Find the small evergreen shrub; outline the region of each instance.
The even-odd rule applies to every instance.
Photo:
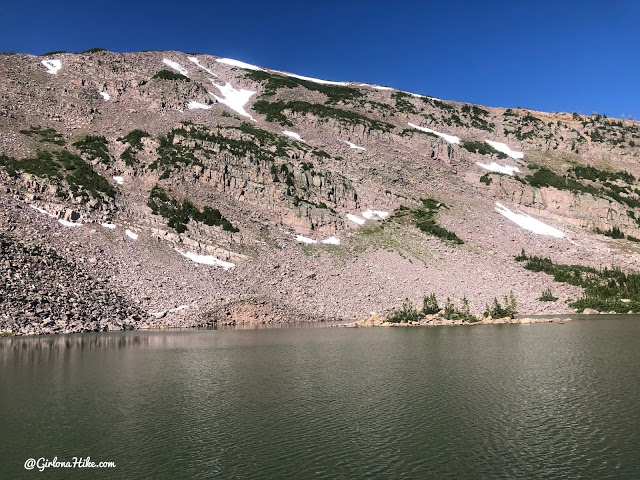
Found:
[[[517,313],[517,304],[515,296],[512,290],[509,296],[504,295],[504,306],[499,302],[495,296],[491,307],[487,304],[484,311],[483,316],[486,317],[490,316],[494,318],[514,317]]]
[[[39,137],[39,141],[42,143],[50,143],[61,146],[64,146],[66,143],[62,134],[58,133],[55,129],[51,128],[43,128],[39,126],[32,126],[28,129],[24,129],[19,131],[20,133],[30,137]]]
[[[154,74],[152,78],[153,79],[171,80],[180,81],[190,82],[190,78],[186,76],[171,70],[163,69]]]
[[[406,323],[420,320],[420,315],[417,310],[413,304],[409,299],[405,299],[401,308],[394,310],[393,313],[384,321],[391,323]]]
[[[424,315],[430,315],[438,313],[440,310],[435,294],[431,293],[430,295],[423,298],[423,306],[420,312]]]
[[[550,288],[547,288],[547,289],[543,291],[541,296],[537,299],[540,301],[549,302],[554,302],[558,300],[558,297],[555,297],[552,293]]]

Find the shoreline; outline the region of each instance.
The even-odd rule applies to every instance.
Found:
[[[596,314],[558,314],[519,316],[512,319],[508,317],[496,319],[486,319],[476,322],[466,322],[449,320],[441,318],[433,318],[417,322],[399,323],[385,322],[382,318],[373,316],[366,319],[357,320],[350,322],[343,322],[336,320],[299,321],[263,323],[206,323],[198,325],[182,326],[174,326],[167,324],[151,326],[144,326],[140,328],[117,330],[70,332],[59,332],[43,333],[0,332],[0,338],[29,337],[35,337],[97,333],[143,332],[213,330],[243,330],[289,328],[329,328],[338,327],[347,328],[370,327],[397,327],[464,326],[520,324],[524,325],[542,323],[554,323],[559,324],[579,320],[583,317],[591,319],[615,317],[640,317],[640,314],[614,314],[610,313]]]
[[[394,323],[375,315],[365,319],[333,325],[332,327],[354,328],[363,327],[409,327],[432,326],[466,326],[489,325],[520,324],[551,323],[564,324],[562,323],[573,321],[572,317],[565,315],[534,316],[506,317],[494,319],[490,317],[480,319],[476,322],[471,322],[459,320],[452,320],[443,318],[437,315],[430,315],[419,321],[401,322]]]

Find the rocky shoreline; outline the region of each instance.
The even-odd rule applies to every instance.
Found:
[[[493,319],[492,317],[485,317],[476,322],[470,322],[466,321],[445,319],[437,315],[429,315],[419,321],[412,321],[404,323],[396,323],[388,322],[383,318],[373,314],[371,317],[352,322],[331,325],[334,327],[344,327],[348,328],[367,327],[404,327],[427,326],[466,326],[487,325],[510,324],[561,323],[572,321],[572,318],[568,317],[561,318],[560,316],[556,317],[533,318],[529,317],[516,318],[506,317]]]

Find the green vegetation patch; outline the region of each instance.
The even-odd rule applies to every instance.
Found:
[[[263,84],[264,92],[261,96],[270,96],[275,94],[277,90],[284,88],[291,89],[301,87],[324,94],[328,97],[327,103],[331,104],[335,104],[339,102],[347,102],[364,97],[364,94],[357,89],[345,86],[320,84],[315,82],[262,71],[251,71],[244,76],[246,78]]]
[[[424,296],[422,309],[418,310],[409,299],[405,299],[401,307],[394,310],[385,320],[385,322],[392,323],[404,323],[417,322],[429,315],[438,315],[442,318],[449,320],[460,321],[474,323],[480,320],[470,313],[469,303],[466,297],[463,297],[460,308],[457,308],[449,297],[447,298],[443,309],[440,309],[436,296],[433,293],[428,296]]]
[[[417,109],[410,100],[412,97],[408,94],[400,91],[396,91],[392,93],[391,97],[395,102],[395,106],[397,110],[403,113],[410,114],[417,114],[419,113]]]
[[[503,304],[501,304],[495,296],[491,305],[486,304],[484,313],[483,314],[484,317],[500,318],[509,317],[513,318],[517,313],[517,303],[513,291],[511,291],[509,296],[504,295]]]
[[[36,137],[42,143],[51,143],[57,145],[64,146],[66,143],[62,134],[58,133],[55,129],[51,128],[43,128],[39,126],[32,126],[28,129],[24,129],[19,131],[20,133],[30,137]]]
[[[462,146],[463,148],[472,153],[477,153],[481,155],[496,155],[500,159],[505,159],[509,157],[504,153],[499,151],[487,143],[478,141],[465,141]]]
[[[598,171],[590,167],[574,167],[568,171],[566,175],[559,175],[547,168],[533,164],[531,164],[529,169],[535,169],[534,173],[526,176],[523,180],[532,186],[540,188],[547,187],[553,187],[561,190],[565,190],[577,194],[590,194],[597,197],[604,198],[608,198],[633,208],[640,208],[640,200],[636,197],[631,197],[629,189],[611,183],[607,181],[600,185],[586,184],[575,179],[573,175],[594,175],[592,169],[597,172],[605,178],[615,178],[619,180],[631,175],[626,172],[608,172]]]
[[[554,302],[558,300],[558,297],[555,297],[552,292],[550,288],[548,288],[543,291],[541,296],[537,299],[540,301],[549,302]]]
[[[153,75],[152,79],[172,80],[190,82],[190,79],[186,76],[176,72],[164,69],[159,71]]]
[[[116,139],[120,142],[129,144],[120,157],[128,166],[135,166],[138,162],[137,155],[143,148],[142,138],[150,137],[150,134],[140,129],[135,129],[123,137]]]
[[[333,119],[346,126],[354,126],[361,125],[372,130],[378,130],[389,132],[394,129],[394,126],[388,123],[372,119],[358,113],[333,107],[301,101],[283,101],[269,102],[264,100],[260,100],[254,103],[253,108],[255,111],[266,116],[267,121],[273,122],[277,122],[285,126],[292,126],[292,123],[283,112],[288,111],[294,114],[297,113],[304,115],[311,114],[325,121]]]
[[[98,47],[94,47],[94,48],[89,49],[82,52],[83,54],[94,53],[109,51],[107,49]]]
[[[0,155],[0,166],[4,167],[11,176],[15,176],[20,171],[34,175],[41,178],[48,178],[66,182],[71,193],[75,196],[81,196],[101,198],[103,194],[109,197],[115,197],[115,191],[109,182],[103,177],[96,173],[88,163],[79,156],[65,150],[51,151],[39,151],[35,157],[18,160],[4,155]]]
[[[95,136],[87,135],[82,139],[72,144],[79,150],[90,160],[94,160],[98,159],[104,163],[109,163],[111,159],[109,152],[107,139],[103,136]]]
[[[201,210],[196,207],[193,203],[186,199],[180,202],[174,198],[169,197],[165,190],[156,184],[151,191],[147,205],[155,215],[159,214],[168,220],[168,226],[175,229],[177,233],[182,233],[186,231],[188,223],[192,220],[203,223],[210,226],[219,226],[225,231],[234,233],[240,231],[232,223],[221,214],[219,210],[206,206]]]
[[[535,256],[527,256],[524,250],[515,259],[520,262],[524,262],[524,268],[536,272],[543,272],[553,276],[554,281],[565,283],[584,288],[584,293],[582,298],[569,304],[581,313],[586,307],[605,312],[612,311],[618,313],[625,313],[629,311],[640,312],[640,273],[636,272],[628,273],[623,272],[619,267],[597,269],[580,265],[555,264],[550,258]]]
[[[414,225],[420,230],[427,234],[438,238],[445,242],[456,244],[462,244],[465,242],[454,233],[437,224],[436,220],[436,216],[440,208],[448,208],[446,205],[431,198],[421,199],[422,207],[411,209],[401,205],[393,214],[393,218],[409,217]]]

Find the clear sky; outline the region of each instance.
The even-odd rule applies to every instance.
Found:
[[[595,111],[615,117],[630,115],[640,119],[640,0],[435,1],[336,1],[332,0],[262,1],[127,0],[95,1],[7,0],[0,2],[0,51],[40,54],[52,50],[82,51],[96,46],[119,52],[158,49],[205,53],[237,59],[267,67],[333,80],[355,80],[385,85],[442,98],[493,106],[523,107],[537,110],[591,113]]]

